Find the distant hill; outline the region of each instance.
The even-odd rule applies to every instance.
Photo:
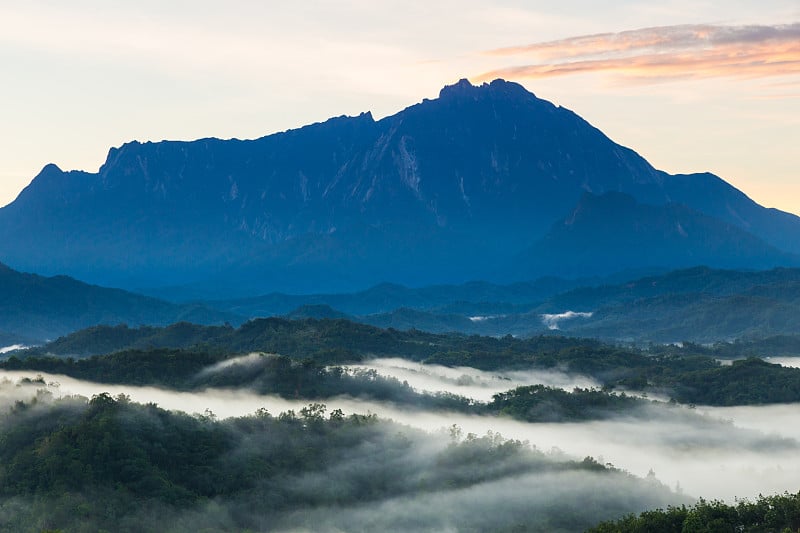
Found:
[[[27,339],[31,341],[41,341],[55,338],[76,330],[99,324],[165,325],[180,321],[188,321],[203,324],[221,324],[227,321],[238,323],[241,319],[234,314],[217,311],[200,304],[187,304],[179,305],[117,289],[112,289],[86,284],[65,276],[46,277],[18,272],[0,263],[0,331],[8,332],[10,339]]]
[[[725,270],[706,267],[694,267],[663,273],[641,276],[630,270],[627,275],[569,280],[546,278],[531,282],[503,285],[475,282],[454,286],[437,286],[414,288],[385,284],[354,293],[301,295],[273,294],[248,299],[206,302],[208,306],[249,317],[276,316],[327,318],[344,318],[384,328],[411,329],[438,333],[459,332],[464,334],[529,336],[545,333],[597,337],[611,340],[671,342],[678,341],[711,342],[794,334],[799,330],[797,306],[800,299],[800,268],[785,268],[757,271]]]
[[[35,340],[17,334],[4,332],[0,331],[0,349],[6,348],[17,345],[26,345],[35,344]]]
[[[787,301],[759,295],[760,290],[752,290],[750,294],[722,297],[699,293],[655,297],[601,308],[596,311],[591,318],[573,326],[567,324],[562,328],[565,334],[643,342],[680,342],[684,341],[703,342],[730,341],[741,338],[756,338],[800,332],[800,300]]]
[[[111,150],[98,173],[67,172],[48,164],[14,202],[0,210],[0,259],[15,268],[49,275],[62,273],[95,283],[126,288],[180,286],[191,296],[233,298],[276,291],[292,293],[348,292],[386,281],[413,286],[462,283],[473,278],[506,283],[545,275],[562,275],[581,259],[583,276],[656,264],[667,269],[702,263],[717,267],[757,268],[793,264],[800,249],[800,217],[762,207],[723,180],[710,174],[670,175],[655,169],[634,151],[617,144],[573,112],[536,97],[518,84],[498,80],[477,87],[464,80],[442,89],[439,95],[376,122],[369,113],[327,121],[249,141],[209,139],[186,142],[129,143]],[[596,218],[546,236],[555,222],[575,215],[575,207],[587,192],[597,196],[614,191],[632,196],[638,204],[602,226]],[[626,253],[625,245],[649,240],[646,254]],[[586,250],[558,248],[587,242],[590,233],[592,246]],[[647,229],[637,234],[618,231],[633,224]],[[588,253],[607,250],[614,251],[592,261]],[[669,252],[652,258],[661,243]],[[518,259],[524,252],[527,259],[521,269]],[[532,250],[545,237],[546,246]]]
[[[625,277],[584,280],[589,286],[571,288],[577,282],[552,278],[504,286],[478,282],[461,285],[412,288],[386,284],[352,294],[281,295],[275,294],[246,300],[185,304],[174,304],[118,290],[87,285],[64,276],[49,278],[16,272],[4,266],[0,268],[0,331],[6,331],[2,345],[31,344],[87,327],[78,341],[69,337],[55,341],[61,352],[79,356],[87,335],[101,335],[107,352],[128,347],[172,347],[206,342],[209,332],[196,324],[237,324],[248,318],[280,315],[293,319],[347,319],[378,327],[444,333],[527,336],[549,333],[641,342],[667,342],[684,341],[707,342],[795,334],[800,328],[800,269],[779,268],[766,271],[736,271],[698,267],[618,282]],[[155,338],[149,329],[92,329],[99,325],[173,325]]]
[[[79,330],[42,345],[26,350],[27,355],[54,355],[80,358],[100,354],[108,354],[127,349],[136,349],[149,350],[165,348],[182,348],[208,345],[229,334],[234,330],[232,326],[210,326],[179,322],[165,327],[151,326],[130,327],[126,324],[112,325],[98,325]]]
[[[793,288],[800,280],[800,268],[779,268],[761,271],[745,271],[714,269],[707,267],[693,267],[619,283],[612,283],[591,287],[583,287],[570,290],[548,299],[547,304],[541,308],[551,313],[567,308],[577,308],[588,309],[624,303],[656,297],[686,294],[703,294],[722,297],[758,293],[777,296],[781,298],[793,298],[796,292]]]
[[[638,341],[673,342],[685,341],[712,342],[795,334],[800,331],[800,268],[780,268],[764,271],[746,271],[724,270],[696,267],[620,284],[577,289],[555,296],[537,308],[539,313],[559,313],[567,310],[593,312],[591,318],[565,322],[561,327],[565,334]]]
[[[770,356],[797,352],[795,337],[800,330],[800,269],[779,269],[749,272],[696,267],[619,283],[579,288],[526,304],[498,301],[438,303],[436,307],[403,307],[375,313],[349,314],[324,303],[304,304],[280,317],[253,320],[238,329],[228,326],[209,327],[183,322],[165,328],[153,327],[101,326],[91,327],[56,340],[34,352],[79,356],[130,349],[203,347],[237,352],[273,350],[302,355],[305,344],[296,339],[318,340],[320,335],[338,339],[332,346],[354,342],[382,349],[393,346],[389,354],[416,353],[416,342],[436,342],[439,334],[530,337],[545,334],[641,343],[681,342],[712,343],[738,340],[736,350],[749,355]],[[394,335],[417,331],[398,345]],[[137,323],[132,320],[106,320],[104,324]],[[330,301],[340,301],[347,295],[335,294]],[[314,295],[315,300],[325,301],[325,295]],[[768,344],[758,340],[772,338]],[[501,297],[503,290],[492,294]]]
[[[289,313],[285,315],[285,318],[292,319],[303,319],[307,318],[318,319],[344,319],[349,318],[349,315],[336,310],[327,305],[321,304],[311,304],[301,306]]]
[[[448,307],[457,313],[472,310],[479,314],[486,310],[481,307],[499,305],[507,312],[523,306],[529,309],[532,303],[541,302],[559,293],[580,287],[613,283],[641,277],[631,272],[611,277],[569,280],[555,277],[541,278],[534,281],[501,285],[477,281],[456,285],[437,285],[414,288],[391,283],[382,283],[365,290],[350,293],[312,294],[304,295],[275,293],[247,298],[228,300],[209,300],[206,304],[220,310],[250,317],[286,315],[299,308],[310,306],[325,305],[348,315],[362,315],[386,313],[402,308],[422,310],[442,310]]]
[[[695,267],[618,283],[614,281],[570,290],[546,297],[534,292],[526,294],[540,298],[522,304],[502,291],[481,294],[488,300],[477,302],[456,301],[446,305],[443,300],[436,306],[405,306],[381,312],[349,315],[350,319],[380,327],[406,330],[415,329],[437,333],[458,332],[466,334],[531,336],[545,333],[639,342],[671,342],[690,341],[707,343],[740,339],[758,339],[779,335],[793,335],[800,331],[800,268],[783,268],[761,271],[740,271]],[[332,301],[341,301],[342,295],[335,295]],[[426,289],[415,289],[424,294]],[[316,295],[321,301],[325,295]]]
[[[800,330],[800,269],[779,268],[766,271],[738,271],[695,267],[617,284],[611,284],[575,289],[551,297],[540,303],[517,307],[515,311],[503,313],[487,313],[483,316],[457,315],[437,310],[409,312],[401,309],[384,315],[357,317],[368,323],[441,332],[450,331],[484,335],[536,335],[546,332],[616,341],[631,341],[639,343],[688,341],[706,343],[744,339],[760,339],[781,335],[796,335]],[[545,316],[557,317],[546,322]],[[574,315],[575,311],[589,316]]]

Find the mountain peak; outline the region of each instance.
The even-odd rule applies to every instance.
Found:
[[[471,84],[470,80],[463,78],[454,84],[450,85],[445,85],[440,91],[439,98],[443,98],[465,96],[473,93],[477,87]]]
[[[463,78],[454,84],[443,87],[439,94],[439,99],[448,99],[469,97],[476,98],[480,96],[489,95],[494,97],[525,98],[535,98],[535,95],[519,84],[501,79],[496,79],[489,83],[484,83],[480,85],[473,85],[467,78]]]
[[[592,225],[601,243],[614,241],[614,233],[598,234],[603,227],[629,229],[636,216],[648,217],[649,237],[657,241],[682,232],[692,235],[689,220],[696,221],[697,232],[723,232],[695,216],[653,207],[675,202],[735,226],[785,250],[799,252],[800,217],[766,211],[718,178],[707,175],[676,177],[657,171],[636,153],[617,144],[576,114],[535,96],[521,85],[500,79],[474,84],[465,78],[443,88],[438,99],[424,101],[376,122],[369,112],[353,117],[342,116],[248,141],[207,138],[194,141],[131,142],[111,150],[99,172],[62,172],[52,164],[13,204],[0,210],[0,258],[15,269],[67,274],[90,281],[127,286],[196,282],[239,290],[318,292],[359,288],[385,279],[413,286],[491,276],[547,233],[556,221],[573,220],[568,229]],[[545,256],[532,256],[529,269],[518,276],[561,273],[562,265],[544,262]],[[685,266],[691,257],[673,246],[675,258],[660,254],[664,266]],[[626,268],[653,266],[640,253],[619,266]],[[629,195],[583,196],[584,190],[599,194],[615,191]],[[603,273],[618,265],[610,262]],[[453,264],[460,265],[454,279]]]
[[[53,163],[47,163],[42,169],[39,174],[39,176],[59,175],[63,174],[62,169]]]
[[[509,96],[521,96],[529,98],[536,98],[535,94],[528,90],[519,83],[508,81],[499,78],[492,81],[491,83],[482,85],[485,87],[487,86],[494,94],[503,94]]]

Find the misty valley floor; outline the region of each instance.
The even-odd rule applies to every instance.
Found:
[[[499,338],[387,330],[343,320],[254,320],[239,328],[178,325],[162,328],[100,327],[82,331],[41,347],[6,354],[0,368],[0,529],[27,531],[583,531],[600,524],[614,532],[617,519],[653,509],[689,509],[686,513],[703,514],[705,507],[682,507],[705,501],[756,501],[759,495],[795,494],[800,473],[800,372],[793,357],[776,358],[784,367],[753,358],[730,360],[732,350],[760,350],[773,344],[656,346],[648,351],[568,337]],[[710,398],[715,405],[692,404],[691,398]]]
[[[800,404],[738,407],[697,407],[697,417],[687,408],[676,408],[677,412],[646,418],[621,417],[617,419],[587,422],[525,423],[505,418],[473,416],[447,412],[409,410],[397,405],[344,397],[325,400],[329,412],[340,408],[345,414],[371,414],[431,433],[447,433],[454,423],[466,434],[484,435],[492,431],[506,438],[528,441],[539,450],[557,450],[573,458],[591,456],[643,478],[652,469],[658,480],[691,496],[732,501],[736,498],[753,498],[758,495],[794,491],[800,475],[800,426],[796,422]],[[166,409],[203,414],[208,410],[221,419],[250,415],[262,408],[276,414],[291,410],[298,412],[309,403],[303,400],[289,400],[273,395],[266,396],[243,390],[211,389],[200,392],[177,392],[159,388],[101,384],[44,374],[45,382],[59,384],[53,391],[57,395],[69,396],[75,394],[88,398],[106,391],[113,396],[123,394],[140,403],[153,402]],[[1,377],[17,380],[32,374],[24,372],[2,372]],[[451,392],[463,393],[463,387],[451,387]],[[442,379],[439,386],[445,387],[449,384]],[[494,376],[487,372],[488,381]]]
[[[251,415],[220,419],[208,412],[193,417],[131,402],[131,398],[100,393],[87,402],[70,394],[85,393],[105,386],[65,380],[60,386],[47,386],[37,379],[2,382],[2,402],[14,405],[1,422],[0,455],[5,466],[0,472],[6,493],[0,500],[0,524],[8,530],[35,531],[60,527],[72,531],[203,531],[234,530],[285,531],[500,531],[523,527],[532,531],[575,531],[637,509],[688,501],[654,480],[642,480],[589,459],[575,460],[555,450],[546,452],[491,432],[483,436],[464,434],[454,426],[431,433],[371,415],[350,415],[316,405],[307,406],[221,391],[181,396],[162,390],[159,400],[182,407],[229,404],[230,412],[246,409]],[[275,408],[299,407],[274,417],[262,409],[264,405]],[[131,395],[149,396],[153,390],[129,388]],[[53,401],[48,391],[63,397]],[[23,404],[23,397],[38,400]]]

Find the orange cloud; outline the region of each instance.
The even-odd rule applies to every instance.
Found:
[[[539,58],[539,62],[500,68],[479,75],[477,79],[486,80],[502,77],[542,78],[582,73],[602,72],[647,81],[674,79],[723,77],[751,78],[795,74],[800,74],[800,22],[788,25],[768,26],[734,26],[688,25],[641,29],[622,32],[572,37],[567,39],[487,51],[487,55],[503,57],[524,55]]]

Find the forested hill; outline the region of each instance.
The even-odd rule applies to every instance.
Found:
[[[158,532],[319,530],[321,524],[327,531],[502,530],[546,532],[582,530],[603,519],[610,519],[647,508],[691,501],[665,487],[598,463],[595,459],[573,460],[557,454],[546,454],[520,441],[503,439],[498,435],[437,437],[367,415],[344,415],[339,409],[328,412],[323,404],[311,404],[297,412],[270,413],[262,409],[250,416],[217,421],[212,414],[193,416],[130,402],[126,397],[98,394],[88,401],[70,400],[51,401],[41,392],[37,399],[21,401],[0,412],[0,510],[0,530],[21,532],[70,531]],[[525,497],[507,498],[511,494],[526,493]],[[14,389],[16,385],[0,383],[0,387]]]
[[[753,357],[723,367],[715,358],[716,354],[730,357],[738,345],[723,344],[717,350],[691,345],[646,351],[605,344],[598,341],[545,335],[521,340],[510,336],[499,338],[386,330],[342,320],[316,319],[291,320],[274,318],[251,321],[237,329],[230,327],[208,327],[179,324],[165,328],[129,329],[123,326],[92,328],[64,338],[45,347],[29,350],[0,363],[3,369],[41,371],[97,381],[188,388],[210,384],[196,378],[206,367],[252,352],[280,354],[286,360],[261,359],[262,365],[244,366],[227,381],[214,383],[230,387],[249,386],[262,381],[269,384],[264,391],[300,391],[304,383],[332,378],[324,367],[358,362],[377,357],[400,357],[420,362],[450,366],[467,366],[484,370],[552,369],[592,377],[605,387],[656,393],[684,403],[730,405],[800,402],[800,369],[783,367]],[[348,384],[334,381],[327,395],[347,393]],[[76,360],[62,355],[79,353],[115,353]],[[302,362],[301,368],[289,373],[289,362]],[[756,349],[751,343],[741,345],[749,352]]]
[[[27,355],[85,356],[108,353],[125,349],[170,348],[199,348],[223,353],[245,353],[257,351],[300,357],[310,357],[327,361],[355,361],[374,356],[398,356],[420,359],[436,354],[476,352],[485,355],[484,367],[493,357],[499,366],[514,365],[517,360],[522,361],[527,354],[544,350],[556,351],[565,348],[583,346],[600,346],[599,342],[555,336],[542,336],[523,339],[507,336],[501,338],[429,333],[416,330],[403,331],[392,329],[384,329],[343,319],[291,319],[274,317],[252,320],[237,328],[230,326],[205,326],[188,323],[179,323],[164,327],[98,326],[75,332],[43,346],[28,350]]]

